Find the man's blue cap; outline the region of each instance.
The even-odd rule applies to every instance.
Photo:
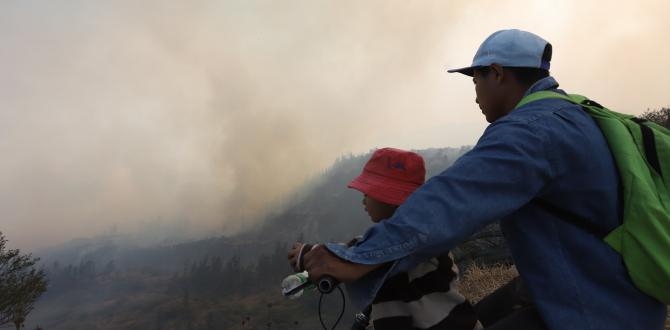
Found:
[[[451,73],[458,72],[469,76],[473,76],[475,68],[489,66],[495,63],[505,67],[539,68],[549,70],[551,58],[551,45],[547,41],[532,33],[525,31],[514,29],[501,30],[494,33],[483,42],[474,56],[472,65],[464,68],[448,70]]]

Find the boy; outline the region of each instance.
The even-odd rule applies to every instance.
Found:
[[[370,308],[366,308],[372,319],[375,330],[396,329],[426,329],[469,330],[481,328],[471,305],[457,290],[458,270],[448,252],[419,264],[408,272],[399,273],[386,279],[381,287],[377,292]],[[363,204],[372,222],[377,223],[391,217],[400,204],[420,186],[425,182],[425,170],[423,158],[416,153],[390,148],[384,148],[375,151],[360,175],[350,182],[348,187],[358,190],[364,194]],[[300,270],[300,256],[305,244],[295,243],[289,254],[289,260],[296,270]],[[355,246],[360,239],[354,239],[346,245]]]

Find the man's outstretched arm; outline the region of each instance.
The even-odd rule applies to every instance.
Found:
[[[398,260],[392,272],[406,271],[420,261],[446,252],[487,224],[505,217],[525,205],[535,197],[553,176],[544,136],[527,123],[500,120],[489,127],[473,150],[462,156],[452,167],[432,178],[407,199],[398,209],[392,218],[373,225],[356,246],[350,248],[337,244],[326,244],[327,249],[311,255],[306,255],[307,269],[314,278],[325,273],[343,281],[354,281],[383,264]],[[356,264],[369,265],[362,268]]]
[[[351,282],[356,280],[368,273],[382,266],[382,264],[373,264],[373,265],[350,262],[341,258],[334,254],[327,248],[323,245],[317,245],[304,255],[305,268],[310,273],[310,278],[319,279],[326,275],[332,276],[342,282]]]

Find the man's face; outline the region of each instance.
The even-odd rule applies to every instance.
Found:
[[[488,71],[474,70],[473,81],[475,85],[476,101],[486,118],[487,122],[491,123],[501,117],[505,114],[503,103],[500,96],[501,92],[501,86],[499,82],[497,73],[493,67]]]

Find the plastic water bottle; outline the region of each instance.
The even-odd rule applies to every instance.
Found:
[[[292,274],[285,278],[282,282],[282,294],[286,297],[293,299],[299,298],[303,293],[306,288],[314,287],[314,284],[309,280],[309,276],[306,270],[304,272]]]

